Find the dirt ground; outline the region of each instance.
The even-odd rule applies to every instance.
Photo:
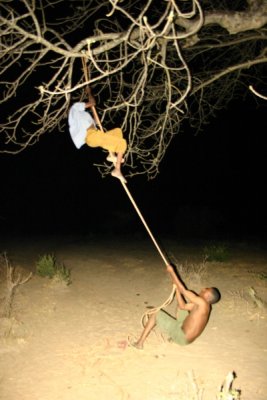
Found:
[[[181,245],[175,238],[163,239],[164,247],[170,259],[177,267],[189,288],[197,291],[204,286],[217,286],[223,295],[220,303],[214,305],[208,326],[201,336],[189,346],[181,347],[170,342],[158,332],[153,332],[147,341],[143,351],[127,346],[128,336],[137,337],[141,330],[141,318],[144,312],[163,303],[170,294],[172,287],[170,280],[164,269],[164,264],[155,247],[147,240],[141,240],[136,237],[112,240],[95,238],[55,238],[48,239],[19,239],[2,243],[1,253],[5,251],[12,262],[25,276],[33,270],[33,277],[26,283],[19,286],[15,293],[10,321],[1,319],[0,358],[0,399],[7,400],[177,400],[215,400],[227,373],[234,371],[237,376],[232,387],[242,390],[241,400],[267,400],[266,368],[267,364],[267,323],[265,307],[257,307],[247,290],[252,287],[260,299],[267,302],[267,250],[263,246],[237,242],[231,245],[229,261],[223,262],[204,262],[202,244]],[[71,284],[66,286],[36,275],[35,266],[38,256],[51,253],[71,271]],[[2,272],[1,295],[3,299],[6,284]],[[174,306],[173,302],[168,311],[173,312]]]

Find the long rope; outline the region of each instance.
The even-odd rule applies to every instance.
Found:
[[[148,233],[151,239],[159,253],[165,264],[167,266],[169,263],[167,259],[162,251],[150,229],[147,224],[140,210],[137,205],[124,181],[120,180],[121,183],[125,191],[129,198],[137,213]],[[171,303],[174,297],[176,287],[174,284],[171,293],[166,301],[161,305],[145,312],[141,318],[141,324],[144,328],[146,321],[149,317],[148,316],[157,312],[161,309],[164,308]],[[93,114],[94,118],[101,131],[104,132],[102,125],[97,112],[95,106],[91,107]],[[88,69],[87,71],[85,58],[82,58],[83,67],[86,81],[89,82]],[[88,97],[90,96],[91,90],[88,83],[87,88]]]
[[[169,296],[165,301],[164,303],[163,303],[159,306],[149,310],[144,313],[143,314],[141,318],[141,324],[143,328],[146,324],[149,317],[149,315],[153,314],[157,312],[163,308],[167,307],[168,305],[172,303],[176,290],[176,286],[173,284],[172,290]]]
[[[166,266],[170,263],[168,261],[161,249],[152,233],[147,224],[137,205],[132,196],[125,183],[121,181],[122,184],[128,196],[134,207],[142,222],[146,229],[154,244],[163,260]]]
[[[168,261],[167,259],[164,255],[153,235],[146,222],[135,202],[128,188],[125,183],[121,181],[122,184],[126,192],[136,211],[145,227],[151,238],[154,244],[163,260],[166,266],[170,263]],[[144,312],[142,316],[141,317],[141,324],[143,328],[146,324],[150,314],[153,314],[166,307],[170,304],[172,303],[175,293],[176,289],[176,285],[173,285],[172,290],[169,296],[165,302],[159,306]]]
[[[143,224],[147,231],[155,246],[163,260],[165,264],[166,265],[170,264],[169,263],[167,259],[161,249],[152,233],[147,224],[145,220],[131,194],[127,186],[126,187],[126,183],[121,180],[120,180],[122,185],[135,209]],[[91,106],[95,121],[102,131],[103,131],[103,129],[99,118],[96,110],[95,106]],[[86,81],[89,82],[88,70],[87,70],[86,66],[86,62],[84,58],[82,58],[83,67]],[[88,97],[91,93],[91,91],[88,84],[87,87]]]
[[[100,119],[99,120],[98,114],[96,110],[95,106],[92,106],[91,108],[94,118],[94,119],[96,123],[99,127],[102,132],[104,132]],[[86,81],[89,82],[89,78],[88,71],[86,67],[86,63],[85,58],[82,58],[83,69]],[[86,91],[87,91],[88,98],[90,98],[91,92],[91,88],[90,90],[89,83],[86,87]]]

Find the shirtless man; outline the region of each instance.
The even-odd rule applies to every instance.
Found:
[[[159,329],[168,334],[171,340],[180,345],[186,345],[193,342],[204,330],[208,322],[211,310],[211,305],[219,301],[220,299],[220,294],[217,288],[208,288],[202,289],[198,296],[197,294],[187,289],[179,279],[171,265],[167,265],[167,271],[169,272],[174,284],[176,287],[176,296],[179,309],[177,319],[173,318],[168,314],[161,310],[157,313],[151,314],[147,323],[140,337],[137,342],[133,343],[135,348],[142,349],[145,341],[152,329],[157,325]],[[185,301],[186,298],[188,302]]]

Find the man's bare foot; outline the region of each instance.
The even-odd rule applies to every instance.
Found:
[[[143,345],[141,345],[137,342],[139,341],[135,341],[132,339],[128,338],[128,343],[129,347],[133,347],[139,350],[143,350]]]
[[[117,158],[115,154],[109,153],[109,154],[106,159],[108,161],[116,164],[117,160]]]
[[[123,183],[127,183],[126,179],[124,177],[120,171],[121,170],[117,170],[115,167],[111,173],[112,176],[117,178],[123,182]]]
[[[106,160],[115,164],[116,164],[117,160],[117,156],[111,153],[107,156]],[[121,163],[124,163],[124,157],[121,161]]]

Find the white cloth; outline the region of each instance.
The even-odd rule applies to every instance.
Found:
[[[85,102],[75,102],[71,107],[69,111],[68,119],[69,127],[69,131],[72,139],[75,145],[78,150],[85,142],[86,137],[87,133],[87,129],[92,125],[96,126],[94,120],[92,117],[85,109]]]

